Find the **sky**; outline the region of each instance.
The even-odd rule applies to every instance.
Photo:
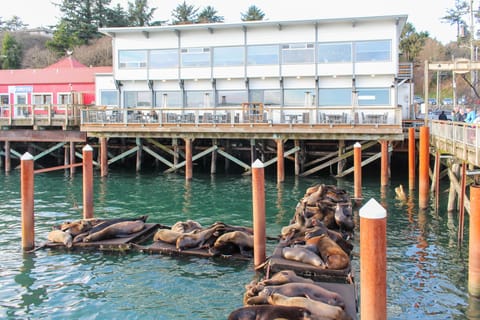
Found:
[[[259,0],[255,2],[251,0],[185,0],[187,4],[201,9],[209,5],[214,7],[219,15],[224,17],[225,22],[239,22],[241,13],[246,12],[249,6],[255,5],[265,13],[265,18],[271,21],[284,20],[319,19],[325,18],[348,17],[377,16],[399,14],[408,14],[408,22],[412,23],[417,32],[427,31],[431,36],[444,44],[456,40],[456,27],[442,22],[440,18],[446,15],[446,10],[454,7],[455,0],[336,0],[332,1],[318,0],[296,0],[289,2],[278,0]],[[55,25],[61,17],[59,9],[52,3],[61,3],[62,0],[14,0],[1,8],[0,15],[1,20],[7,20],[15,15],[20,17],[23,22],[31,28],[43,26]],[[154,20],[170,20],[172,11],[184,0],[149,0],[149,7],[156,8]],[[112,6],[119,3],[126,9],[128,8],[128,0],[112,0]],[[479,7],[475,2],[480,0],[474,0],[474,7]]]

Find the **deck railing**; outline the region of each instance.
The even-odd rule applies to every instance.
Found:
[[[81,125],[118,123],[125,124],[144,124],[148,123],[169,124],[177,124],[181,123],[192,124],[226,124],[257,123],[280,124],[327,124],[334,125],[339,124],[402,125],[402,116],[400,108],[391,108],[365,107],[352,109],[351,107],[322,108],[296,107],[248,106],[243,106],[204,108],[144,108],[92,107],[83,108],[81,112]]]
[[[14,105],[0,105],[0,125],[7,126],[25,126],[34,125],[49,126],[80,126],[80,105],[56,105],[50,104],[44,105],[16,104]]]

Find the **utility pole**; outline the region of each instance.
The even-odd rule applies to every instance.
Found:
[[[473,62],[475,58],[474,51],[475,53],[474,46],[474,40],[475,32],[474,19],[473,0],[470,0],[470,36],[469,40],[470,48],[470,61]],[[477,77],[476,79],[477,72],[473,70],[471,70],[471,77],[472,85],[475,89],[477,82]],[[475,91],[472,87],[472,96],[475,96]]]

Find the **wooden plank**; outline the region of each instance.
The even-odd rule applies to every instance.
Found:
[[[134,147],[120,154],[115,157],[108,160],[108,163],[109,165],[132,154],[133,153],[134,153],[140,148],[137,146]]]
[[[151,155],[155,158],[169,167],[171,167],[170,168],[174,166],[173,163],[172,163],[156,153],[148,147],[144,145],[143,148],[144,151]]]
[[[199,153],[192,157],[192,161],[194,161],[206,155],[210,154],[210,152],[211,152],[218,149],[218,146],[215,145]],[[172,172],[186,165],[186,161],[182,161],[182,162],[175,166],[172,166],[171,168],[164,171],[166,173]]]
[[[238,159],[232,156],[224,151],[220,149],[218,149],[217,152],[219,154],[231,161],[246,169],[247,170],[251,170],[251,167],[245,163]]]
[[[39,130],[17,129],[10,130],[1,130],[0,141],[7,141],[30,142],[61,142],[59,141],[68,142],[72,141],[75,142],[86,142],[87,134],[86,132],[71,130]]]
[[[283,153],[284,158],[287,157],[292,154],[300,150],[300,147],[295,147]],[[275,157],[269,160],[264,163],[264,167],[266,167],[276,162],[277,162],[278,158],[279,157]]]

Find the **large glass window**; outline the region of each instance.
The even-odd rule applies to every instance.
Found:
[[[183,107],[182,96],[182,92],[180,91],[156,91],[155,94],[155,107],[173,108]]]
[[[279,64],[279,45],[258,45],[256,46],[249,46],[247,49],[247,61],[248,65],[264,65]]]
[[[151,50],[150,53],[150,61],[149,59],[150,68],[175,68],[179,66],[178,59],[178,49],[165,49],[163,50]]]
[[[358,88],[358,105],[362,106],[379,105],[390,105],[390,88]]]
[[[299,107],[304,106],[311,106],[315,105],[315,93],[314,89],[284,89],[284,106],[295,106]]]
[[[52,102],[52,94],[32,94],[32,104],[37,105],[42,105],[51,104]]]
[[[119,68],[131,68],[133,69],[146,68],[147,64],[147,51],[143,50],[120,50],[119,53]]]
[[[363,41],[355,42],[355,62],[381,61],[391,61],[391,40],[377,40],[375,41]]]
[[[218,91],[217,94],[217,106],[238,106],[245,102],[248,102],[248,94],[246,90],[230,91],[224,90],[226,91]]]
[[[350,106],[352,99],[352,88],[320,88],[318,97],[319,101],[319,106]]]
[[[244,47],[217,47],[213,49],[213,58],[214,66],[242,66],[244,63]]]
[[[0,103],[1,105],[5,105],[9,104],[9,95],[0,94]]]
[[[251,90],[250,94],[251,96],[250,102],[259,102],[264,104],[264,106],[277,106],[281,105],[281,90],[277,89],[274,89],[270,90]]]
[[[342,43],[320,43],[318,46],[318,63],[333,63],[352,62],[352,45],[350,42]]]
[[[71,98],[72,94],[70,93],[58,93],[57,105],[58,104],[63,105],[70,104],[71,102]]]
[[[212,93],[209,91],[186,91],[186,106],[189,107],[204,107],[206,108],[213,107],[211,100]]]
[[[117,106],[119,105],[118,100],[118,92],[114,90],[104,90],[100,91],[100,103],[101,105],[112,106]]]
[[[181,63],[182,67],[210,67],[210,48],[185,48],[181,50]]]
[[[151,102],[152,95],[150,91],[127,91],[124,93],[124,97],[125,107],[148,107],[152,106],[152,100]]]
[[[301,43],[299,44],[288,44],[282,45],[282,64],[295,64],[314,63],[314,45],[311,43]]]

